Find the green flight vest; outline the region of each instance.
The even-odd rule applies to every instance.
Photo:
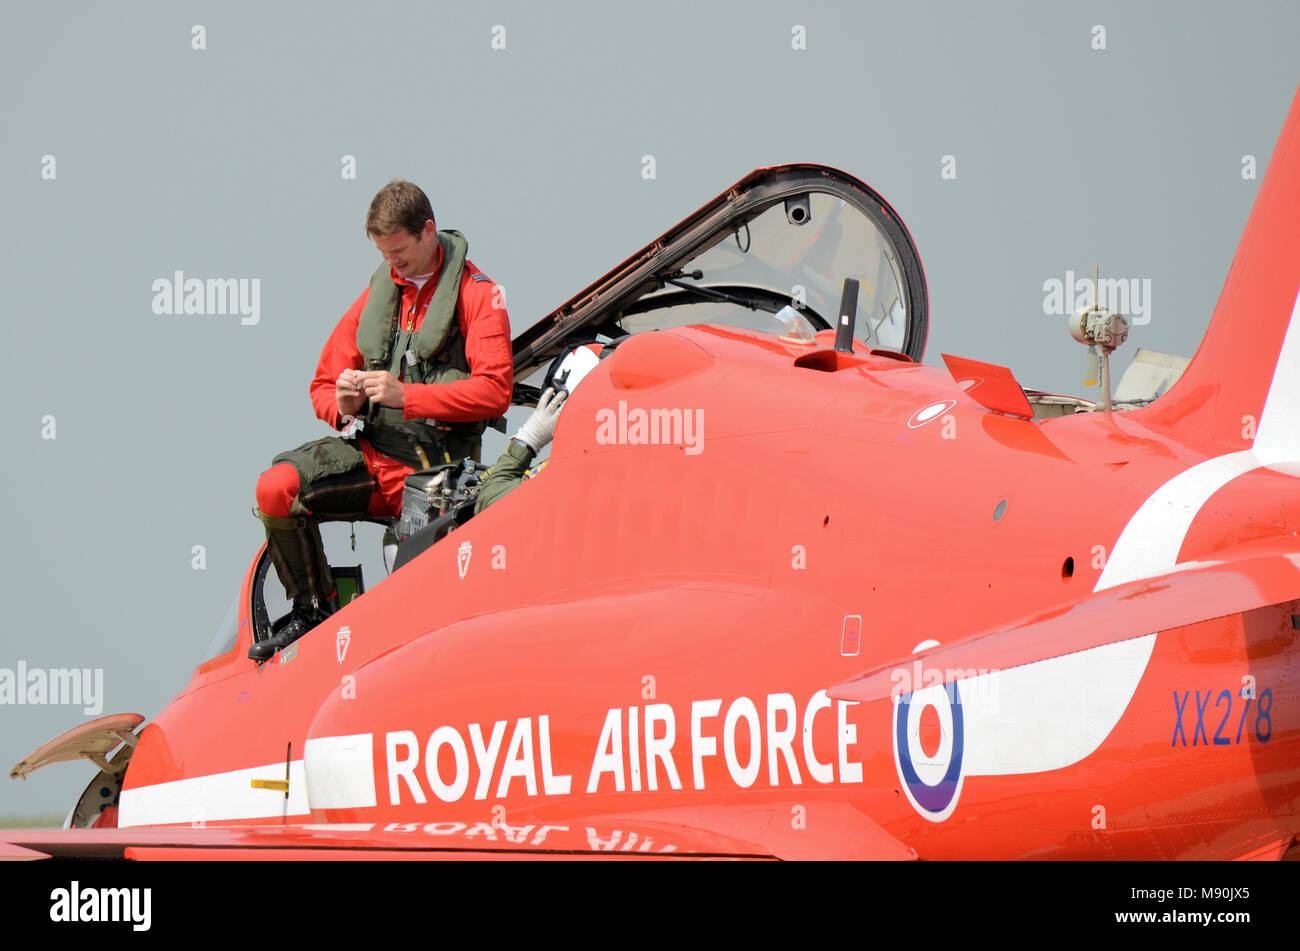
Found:
[[[387,263],[381,264],[372,277],[368,299],[360,315],[356,342],[369,370],[386,370],[408,382],[420,384],[445,383],[470,378],[471,372],[456,311],[467,246],[465,238],[457,231],[438,231],[443,256],[435,290],[418,331],[406,330],[414,315],[402,315],[402,287],[393,280]],[[436,465],[470,456],[477,458],[486,421],[432,423],[404,418],[403,410],[369,402],[361,434],[380,452],[417,469],[424,468],[419,453],[422,449],[429,464]]]

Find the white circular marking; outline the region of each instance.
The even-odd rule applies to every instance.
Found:
[[[947,400],[929,405],[916,412],[907,423],[909,428],[916,428],[929,422],[936,418],[942,413],[956,405],[955,400]]]
[[[957,382],[957,386],[964,391],[971,389],[983,382],[982,378],[970,378]]]
[[[933,639],[928,639],[919,643],[913,648],[912,653],[915,654],[928,649],[939,646],[940,642]]]

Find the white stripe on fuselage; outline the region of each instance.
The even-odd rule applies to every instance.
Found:
[[[1265,467],[1300,476],[1300,365],[1300,292],[1298,294],[1251,448],[1208,459],[1182,472],[1164,484],[1137,509],[1118,538],[1093,591],[1097,591],[1178,570],[1177,558],[1191,525],[1209,498],[1231,481],[1255,469]]]
[[[1145,671],[1155,644],[1155,633],[1010,668],[993,671],[957,681],[965,722],[964,776],[1038,773],[1071,765],[1089,756],[1109,735],[1125,712]]]
[[[289,795],[287,805],[283,792],[251,787],[252,779],[284,780],[286,766],[283,761],[256,767],[194,777],[122,790],[119,803],[118,827],[264,818],[306,816],[308,812],[303,760],[290,761],[289,776]]]
[[[310,767],[307,771],[307,796],[312,809],[372,808],[377,803],[373,761],[373,733],[339,736],[330,736],[306,739],[303,759]]]
[[[293,816],[307,816],[311,809],[370,808],[377,804],[372,760],[373,734],[317,737],[306,740],[303,759],[290,762],[290,790],[287,813],[282,792],[251,787],[251,779],[283,779],[284,763],[205,775],[124,790],[120,802],[119,823],[121,827]],[[305,763],[311,763],[310,773],[305,769]]]

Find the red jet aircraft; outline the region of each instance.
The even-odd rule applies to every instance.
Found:
[[[1165,394],[1124,410],[1100,411],[1089,402],[1024,392],[1003,368],[949,358],[950,372],[920,364],[927,330],[926,286],[917,252],[897,213],[866,185],[829,167],[796,165],[756,170],[516,339],[516,378],[524,380],[582,342],[605,342],[607,354],[568,398],[546,469],[476,516],[464,505],[405,543],[394,572],[265,664],[246,657],[253,639],[267,637],[267,553],[250,565],[227,638],[152,723],[130,714],[85,723],[22,761],[15,776],[60,759],[89,758],[103,768],[72,811],[69,830],[5,831],[7,855],[124,855],[131,858],[642,855],[808,858],[1280,858],[1294,843],[1300,816],[1300,97],[1287,118],[1202,346]],[[520,384],[515,402],[535,403],[538,389]]]

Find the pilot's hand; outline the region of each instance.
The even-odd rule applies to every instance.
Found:
[[[567,391],[547,388],[541,397],[533,413],[520,428],[514,438],[538,452],[552,440],[560,411],[568,395]]]
[[[361,389],[362,372],[350,368],[343,371],[336,382],[336,401],[341,416],[355,415],[362,407],[366,398]]]
[[[365,371],[359,374],[362,378],[361,387],[364,394],[371,402],[399,409],[404,406],[403,384],[387,370]]]

